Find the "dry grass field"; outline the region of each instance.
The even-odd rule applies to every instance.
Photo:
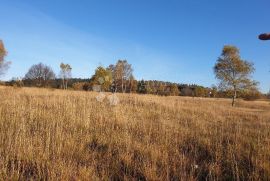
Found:
[[[156,180],[270,180],[270,103],[266,101],[247,102],[239,100],[235,108],[231,107],[230,100],[222,99],[206,99],[178,97],[162,97],[146,95],[117,94],[120,100],[118,106],[111,106],[106,99],[102,103],[96,100],[97,93],[28,88],[17,89],[0,87],[0,180]]]

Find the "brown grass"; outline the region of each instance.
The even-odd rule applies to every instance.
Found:
[[[262,101],[248,102],[239,100],[236,108],[230,107],[230,100],[222,99],[207,99],[176,97],[162,97],[146,95],[118,95],[121,101],[119,105],[112,107],[106,100],[101,103],[96,101],[96,93],[39,89],[17,89],[0,87],[0,180],[153,180],[270,180],[270,102]]]

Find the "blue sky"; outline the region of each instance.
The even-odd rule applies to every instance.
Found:
[[[119,59],[126,59],[133,65],[135,77],[139,79],[145,79],[166,80],[181,83],[194,83],[206,86],[210,86],[217,83],[213,73],[213,66],[221,52],[223,46],[229,44],[240,48],[242,58],[254,62],[256,70],[253,78],[260,82],[260,91],[267,92],[270,88],[270,42],[258,41],[257,36],[262,32],[270,32],[269,12],[270,0],[226,0],[221,1],[213,0],[108,0],[23,0],[0,0],[1,9],[0,14],[0,37],[4,42],[9,53],[7,58],[12,64],[7,74],[1,78],[7,80],[13,77],[23,77],[31,65],[40,62],[50,65],[55,72],[59,72],[59,64],[62,62],[71,64],[73,68],[73,77],[89,77],[94,73],[94,69],[99,65],[107,66],[115,62]]]

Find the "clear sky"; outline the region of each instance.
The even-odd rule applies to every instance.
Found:
[[[50,65],[56,73],[59,72],[59,64],[62,62],[71,64],[73,68],[73,77],[89,77],[94,73],[94,69],[99,65],[107,66],[115,62],[119,59],[126,59],[133,65],[135,78],[150,80],[150,79],[170,81],[180,83],[195,83],[200,85],[209,86],[217,83],[213,73],[213,66],[221,52],[223,46],[229,44],[240,48],[242,58],[254,62],[256,70],[253,78],[260,82],[260,90],[267,93],[270,88],[270,42],[262,42],[257,39],[258,34],[265,32],[270,32],[270,0],[265,0],[0,0],[0,37],[4,42],[9,53],[7,59],[13,62],[11,67],[3,79],[7,80],[13,77],[23,77],[31,65],[40,62]]]

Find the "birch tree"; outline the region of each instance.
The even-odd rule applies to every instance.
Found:
[[[118,62],[114,65],[110,65],[107,69],[111,71],[111,73],[112,71],[113,81],[115,85],[117,90],[122,90],[120,91],[124,93],[131,88],[129,87],[133,78],[134,80],[133,73],[132,65],[127,62],[127,60],[118,60]]]
[[[68,87],[68,82],[71,77],[72,77],[71,73],[72,69],[70,65],[68,64],[61,63],[60,66],[61,70],[60,72],[60,76],[62,80],[62,87],[63,89],[67,89]]]
[[[233,46],[224,46],[221,55],[218,59],[214,67],[214,72],[216,77],[220,82],[220,88],[233,91],[232,102],[232,106],[236,105],[235,104],[235,101],[237,97],[237,92],[243,90],[252,89],[250,88],[256,87],[257,84],[258,83],[251,79],[251,75],[255,70],[253,64],[253,63],[246,61],[241,59],[239,50],[237,47]]]
[[[0,76],[4,75],[5,73],[8,69],[11,62],[9,62],[5,61],[5,57],[7,56],[7,52],[5,48],[4,44],[2,40],[0,40]]]

